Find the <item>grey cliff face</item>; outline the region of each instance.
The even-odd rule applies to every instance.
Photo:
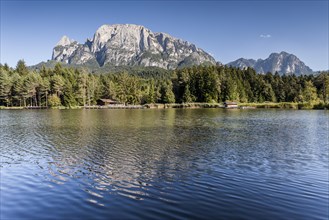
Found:
[[[309,74],[313,72],[312,69],[307,66],[300,60],[294,55],[284,52],[279,53],[272,53],[266,60],[258,59],[257,61],[253,60],[247,60],[242,58],[232,62],[228,63],[227,65],[241,68],[242,69],[249,67],[253,68],[259,73],[263,74],[269,72],[275,73],[276,72],[287,75],[292,74],[298,75]]]
[[[93,39],[88,39],[83,45],[77,42],[69,39],[65,36],[60,40],[53,50],[52,60],[63,62],[70,64],[83,64],[93,62],[97,62],[100,67],[106,64],[116,66],[154,66],[168,69],[172,69],[187,65],[198,65],[204,63],[216,64],[215,59],[203,50],[198,48],[194,45],[182,40],[173,37],[167,34],[161,33],[154,33],[142,26],[129,24],[122,25],[118,24],[116,25],[104,25],[99,28],[94,35]]]

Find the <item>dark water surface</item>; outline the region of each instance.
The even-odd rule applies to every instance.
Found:
[[[328,167],[328,111],[188,109],[148,110],[105,110],[50,110],[0,111],[1,121],[1,158],[0,165],[1,171],[0,218],[4,219],[87,218],[105,219],[109,218],[128,219],[224,219],[233,218],[250,219],[328,219],[329,200]]]

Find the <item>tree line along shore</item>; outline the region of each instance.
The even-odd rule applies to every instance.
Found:
[[[80,108],[86,106],[97,106],[98,99],[110,99],[127,106],[139,105],[145,107],[186,108],[219,107],[223,102],[230,100],[239,103],[239,106],[261,108],[325,109],[329,109],[329,72],[321,72],[315,75],[282,75],[275,73],[257,74],[253,68],[242,69],[225,66],[196,66],[168,71],[145,67],[134,71],[122,71],[103,73],[92,73],[86,69],[81,68],[63,67],[59,62],[52,69],[44,66],[37,70],[31,70],[26,66],[24,60],[19,60],[15,68],[0,64],[0,109],[43,108]]]

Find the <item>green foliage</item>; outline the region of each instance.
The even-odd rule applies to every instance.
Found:
[[[161,90],[160,89],[161,93],[161,102],[164,103],[175,103],[175,96],[173,92],[173,88],[172,83],[170,80],[165,81],[167,82],[162,83]]]
[[[116,96],[120,102],[127,104],[136,104],[140,103],[141,99],[141,87],[140,80],[137,76],[130,75],[126,72],[125,72],[118,74],[116,77],[117,84],[116,85]]]
[[[28,70],[24,60],[19,60],[16,66],[16,72],[17,72],[21,75],[27,75],[29,71]]]
[[[48,105],[51,107],[57,107],[61,105],[61,101],[59,97],[55,94],[51,95],[48,99]]]
[[[60,96],[62,94],[65,83],[64,78],[60,75],[53,75],[50,80],[51,88],[51,92],[57,94],[57,96]]]
[[[193,102],[194,100],[194,98],[191,93],[189,87],[189,85],[187,84],[184,89],[183,98],[182,96],[182,101],[186,103]]]
[[[151,80],[150,83],[148,94],[147,99],[147,103],[155,103],[157,101],[156,98],[156,94],[154,80]]]
[[[64,106],[68,108],[74,108],[78,106],[93,105],[101,98],[107,98],[119,101],[126,104],[164,103],[166,105],[173,105],[167,103],[185,103],[183,106],[193,102],[204,103],[218,103],[227,100],[249,103],[258,103],[263,102],[276,104],[265,104],[257,106],[304,108],[328,106],[329,98],[329,72],[322,72],[315,76],[298,76],[293,75],[285,76],[269,73],[264,75],[258,74],[251,67],[243,70],[231,67],[204,65],[178,69],[169,71],[153,67],[116,67],[106,66],[101,70],[109,72],[98,74],[93,74],[89,67],[84,69],[72,68],[65,64],[53,63],[51,68],[47,68],[44,64],[36,71],[28,70],[24,61],[20,59],[15,69],[0,64],[0,106],[22,107],[27,106]]]
[[[7,71],[6,70],[2,70],[0,74],[0,99],[4,101],[8,107],[9,104],[9,101],[10,93],[12,85],[12,80]]]

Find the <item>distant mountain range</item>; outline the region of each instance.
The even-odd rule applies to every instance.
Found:
[[[69,64],[77,65],[82,64],[97,65],[101,67],[105,65],[120,66],[147,66],[160,67],[166,69],[174,69],[178,67],[205,64],[216,64],[215,59],[203,50],[188,42],[180,39],[175,38],[165,33],[154,33],[150,30],[140,25],[126,24],[118,24],[114,25],[103,25],[97,30],[92,39],[87,39],[86,43],[80,44],[64,35],[53,49],[52,60],[63,62]]]
[[[230,66],[237,67],[241,69],[244,69],[248,67],[251,67],[255,69],[257,73],[263,74],[269,72],[275,73],[276,72],[287,75],[292,74],[299,75],[310,74],[314,72],[310,67],[306,66],[303,62],[294,55],[286,52],[282,52],[280,53],[272,53],[266,60],[258,59],[259,60],[247,59],[241,58],[235,61],[231,62],[226,65]]]
[[[175,38],[165,33],[154,33],[150,30],[140,25],[126,24],[117,24],[113,25],[102,25],[95,33],[92,39],[88,39],[82,45],[64,35],[53,49],[52,57],[51,61],[41,63],[31,67],[38,69],[43,65],[53,67],[57,62],[61,62],[66,66],[81,67],[86,68],[94,72],[106,72],[110,70],[131,69],[145,67],[160,68],[168,70],[196,65],[212,65],[221,64],[214,59],[211,55],[193,44],[183,40]],[[284,52],[279,53],[273,53],[266,59],[257,59],[259,60],[241,58],[225,65],[236,67],[243,69],[249,67],[254,68],[258,73],[263,74],[268,72],[284,74],[293,74],[297,75],[313,73],[312,69],[307,66],[299,59],[295,55]]]

